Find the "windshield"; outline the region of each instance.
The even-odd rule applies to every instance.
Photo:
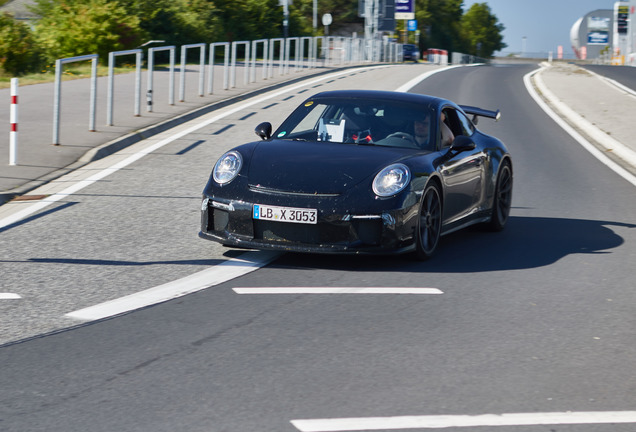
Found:
[[[310,99],[293,112],[274,133],[274,138],[304,141],[318,141],[409,148],[425,150],[432,150],[431,129],[431,111],[424,106],[412,105],[387,101],[367,100],[348,100]]]

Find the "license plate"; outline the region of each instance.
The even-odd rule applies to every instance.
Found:
[[[317,224],[317,210],[315,209],[296,208],[275,206],[261,205],[255,204],[253,207],[253,219],[293,223],[312,224]]]

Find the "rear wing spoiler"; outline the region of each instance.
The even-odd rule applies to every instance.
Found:
[[[460,107],[466,114],[473,115],[472,121],[476,125],[478,121],[478,117],[484,117],[491,118],[497,121],[501,118],[501,114],[500,110],[492,111],[483,109],[476,107],[460,105]]]

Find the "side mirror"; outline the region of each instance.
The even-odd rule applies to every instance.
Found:
[[[458,135],[454,140],[450,147],[450,151],[456,152],[458,153],[466,151],[475,150],[476,146],[475,142],[469,137],[462,135]]]
[[[266,140],[270,139],[272,132],[272,127],[271,123],[267,122],[263,122],[256,127],[255,130],[256,135],[260,137],[262,140]]]

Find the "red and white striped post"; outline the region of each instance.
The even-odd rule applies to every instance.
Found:
[[[18,132],[18,78],[11,78],[11,97],[10,120],[11,127],[10,132],[10,146],[9,165],[17,165],[17,154]]]

